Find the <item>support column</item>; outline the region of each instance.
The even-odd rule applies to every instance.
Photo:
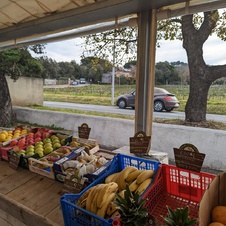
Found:
[[[138,40],[137,63],[136,88],[135,116],[135,133],[139,131],[143,131],[150,136],[152,132],[153,107],[154,92],[155,78],[155,62],[156,40],[156,27],[157,23],[156,16],[156,10],[151,10],[149,11],[140,12],[138,16]]]

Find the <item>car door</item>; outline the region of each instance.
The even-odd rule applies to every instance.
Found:
[[[128,106],[133,107],[134,109],[135,105],[135,97],[136,91],[133,91],[133,93],[132,91],[128,97]]]

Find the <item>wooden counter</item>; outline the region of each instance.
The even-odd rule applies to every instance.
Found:
[[[63,218],[61,210],[60,201],[60,191],[62,188],[63,184],[54,180],[42,176],[29,171],[20,167],[17,171],[9,167],[9,162],[0,159],[0,226],[9,225],[5,223],[11,220],[11,225],[46,226],[64,226]]]

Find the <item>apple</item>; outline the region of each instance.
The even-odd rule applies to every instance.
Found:
[[[44,154],[46,155],[52,152],[53,150],[53,148],[51,147],[46,147],[44,150]]]
[[[18,141],[19,140],[12,140],[9,145],[12,147],[16,145],[17,145]]]
[[[35,152],[38,154],[40,158],[44,156],[44,155],[43,151],[37,151],[39,152]]]

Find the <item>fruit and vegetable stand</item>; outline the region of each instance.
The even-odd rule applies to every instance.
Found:
[[[123,225],[120,216],[120,208],[116,206],[114,200],[118,200],[118,205],[122,199],[128,200],[128,192],[135,194],[137,206],[143,200],[150,220],[147,225],[164,225],[164,220],[163,216],[167,216],[167,206],[175,209],[189,207],[189,217],[198,218],[199,203],[205,191],[217,175],[197,171],[196,165],[186,167],[193,167],[192,170],[168,164],[168,157],[166,153],[153,152],[155,157],[142,155],[143,150],[147,150],[140,141],[145,140],[145,145],[149,144],[146,136],[145,139],[134,136],[137,143],[135,148],[125,147],[114,151],[100,150],[98,141],[90,139],[86,133],[90,131],[85,124],[84,130],[80,133],[81,137],[73,137],[73,135],[61,133],[43,128],[16,128],[12,131],[0,130],[0,137],[2,144],[0,151],[2,160],[0,166],[0,186],[2,195],[13,207],[17,211],[10,211],[9,207],[0,205],[2,210],[11,216],[12,221],[19,221],[15,225],[37,225],[41,226],[50,225],[70,226],[88,225],[93,226],[100,225]],[[193,162],[197,156],[199,161],[203,161],[203,153],[194,153],[185,157]],[[134,219],[129,210],[126,214],[126,218]],[[188,150],[183,150],[185,155]],[[132,150],[131,154],[128,149]]]

